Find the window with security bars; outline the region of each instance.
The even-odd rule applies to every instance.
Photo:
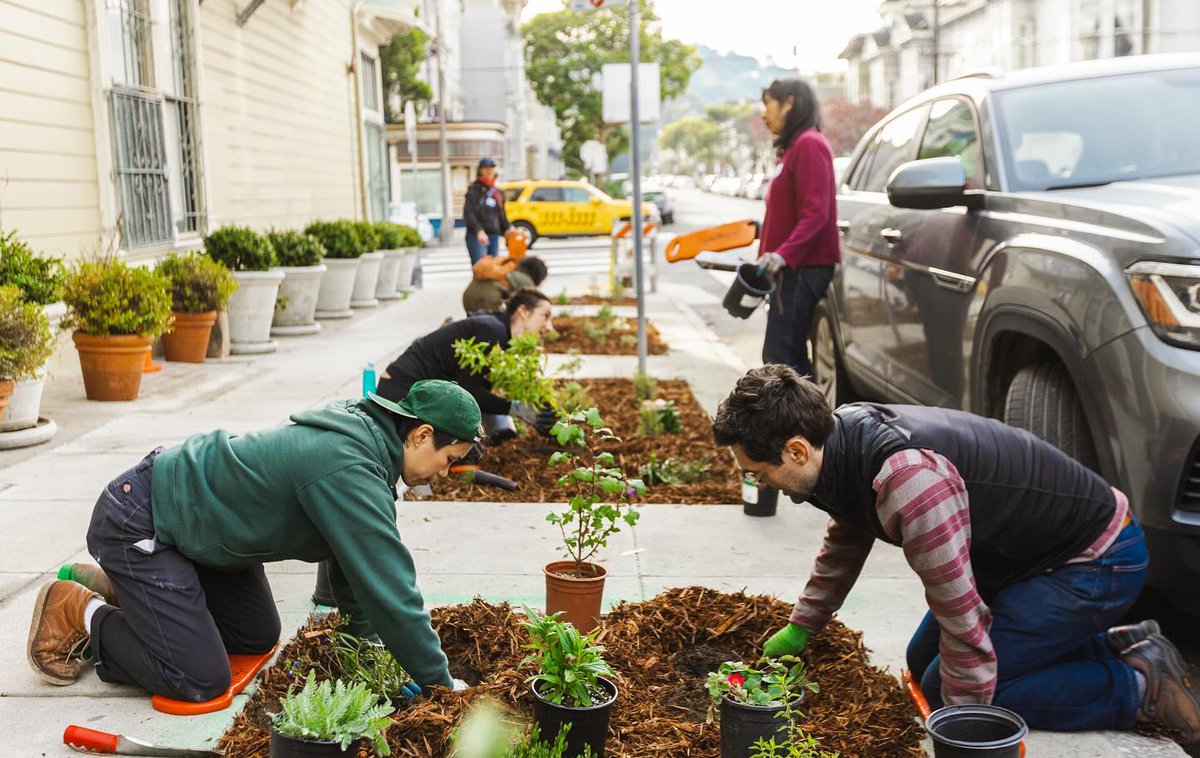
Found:
[[[378,64],[375,58],[362,52],[361,57],[361,78],[363,93],[363,107],[371,111],[380,112],[380,85]]]

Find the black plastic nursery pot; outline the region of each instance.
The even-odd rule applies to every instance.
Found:
[[[786,742],[788,724],[783,715],[786,706],[761,706],[741,704],[726,697],[720,702],[720,758],[748,758],[755,753],[754,746],[757,741],[775,738],[778,745],[783,746]],[[802,696],[793,702],[793,708],[804,700]],[[779,754],[783,755],[784,751],[780,749]]]
[[[577,758],[583,755],[585,748],[590,748],[593,758],[604,758],[610,714],[619,693],[614,682],[600,676],[599,683],[611,696],[604,702],[588,707],[572,707],[551,703],[544,699],[538,691],[536,681],[531,687],[534,697],[534,721],[538,725],[541,739],[552,744],[565,724],[571,725],[566,738],[566,749],[562,758]]]
[[[359,749],[363,742],[361,739],[351,743],[346,750],[342,750],[340,743],[336,742],[307,740],[282,734],[272,728],[270,732],[270,758],[322,758],[328,756],[336,756],[342,758],[358,755]]]
[[[743,319],[747,318],[763,303],[764,299],[774,291],[776,285],[774,278],[764,272],[760,274],[755,263],[746,263],[739,266],[736,277],[723,299],[723,307],[734,317]]]
[[[935,758],[1020,758],[1023,752],[1021,742],[1028,732],[1028,727],[1019,715],[1007,709],[990,705],[958,705],[944,707],[932,712],[926,721],[926,728],[934,744]]]
[[[771,517],[776,515],[779,491],[773,487],[760,486],[756,487],[747,483],[743,483],[743,511],[745,515],[753,517]]]

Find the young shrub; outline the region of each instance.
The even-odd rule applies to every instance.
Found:
[[[567,293],[567,291],[564,287],[555,298],[557,304],[566,306],[570,304],[570,298]]]
[[[756,706],[782,706],[796,701],[807,692],[818,693],[818,684],[807,678],[803,662],[794,656],[783,656],[767,661],[756,668],[742,662],[726,662],[721,664],[717,671],[709,674],[706,686],[713,703],[708,716],[711,724],[714,709],[726,697],[737,703]]]
[[[418,230],[413,227],[405,225],[395,225],[398,229],[401,235],[401,247],[420,248],[424,246],[424,240],[422,239]]]
[[[673,458],[667,458],[659,462],[655,453],[650,453],[648,462],[639,468],[639,473],[646,486],[665,485],[683,485],[699,483],[707,478],[711,463],[708,459],[699,459],[688,461],[680,461]]]
[[[640,407],[637,432],[640,436],[655,437],[665,433],[676,433],[682,430],[682,423],[677,409],[673,401],[659,400],[643,400]]]
[[[223,264],[231,271],[265,271],[278,264],[275,252],[267,238],[247,227],[226,226],[216,230],[204,238],[206,252],[215,260]]]
[[[377,695],[361,684],[349,685],[343,680],[316,682],[314,672],[310,671],[304,686],[299,692],[290,687],[288,694],[280,700],[281,712],[270,714],[272,727],[281,734],[299,739],[338,742],[344,752],[353,742],[364,738],[373,742],[376,752],[385,756],[391,752],[382,732],[391,724],[389,717],[393,710],[390,706],[381,704]]]
[[[367,251],[353,222],[345,220],[337,221],[321,221],[310,223],[305,232],[317,238],[325,249],[327,257],[337,259],[359,258]]]
[[[657,382],[655,378],[645,373],[637,373],[633,380],[636,398],[641,401],[651,400],[654,399],[657,389]]]
[[[373,226],[377,239],[378,249],[385,250],[397,250],[407,246],[406,244],[407,236],[400,225],[385,221],[383,222],[376,222]]]
[[[633,498],[645,496],[645,484],[639,479],[627,479],[619,467],[615,467],[615,458],[610,452],[594,452],[588,444],[589,433],[600,441],[619,441],[605,425],[597,409],[593,406],[584,411],[562,415],[549,434],[565,449],[552,454],[549,459],[550,466],[565,466],[569,471],[556,482],[559,487],[570,488],[571,493],[564,512],[547,514],[547,521],[559,526],[563,541],[560,549],[566,558],[575,562],[575,576],[583,576],[582,565],[606,545],[609,538],[620,531],[622,522],[631,526],[635,525],[640,514],[632,505]]]
[[[61,300],[65,281],[65,273],[60,259],[37,256],[29,246],[16,238],[16,234],[13,230],[7,234],[0,233],[0,285],[13,285],[20,289],[25,302],[35,305],[46,305]]]
[[[18,381],[34,377],[39,369],[52,354],[55,343],[55,336],[40,305],[24,300],[22,290],[14,285],[0,285],[0,380]]]
[[[155,270],[168,279],[173,311],[185,313],[199,313],[223,310],[238,287],[237,281],[224,265],[201,253],[193,252],[184,254],[172,254],[160,260]]]
[[[267,237],[275,251],[279,265],[289,267],[306,267],[319,265],[325,256],[325,248],[317,237],[303,232],[292,230],[285,231],[272,231],[268,233]]]
[[[632,346],[637,344],[637,336],[629,334],[619,336],[619,343],[624,346]]]
[[[613,672],[603,657],[604,647],[593,643],[599,630],[589,635],[583,635],[570,623],[557,621],[558,613],[549,616],[525,607],[526,620],[520,623],[530,635],[530,643],[524,647],[532,652],[522,662],[521,666],[532,665],[536,667],[536,673],[527,678],[526,682],[535,682],[539,694],[549,702],[570,707],[590,707],[607,698],[608,694],[599,681],[600,676],[613,676]]]
[[[611,305],[605,304],[600,307],[597,312],[596,318],[607,330],[611,330],[616,323],[617,318]]]
[[[337,660],[341,678],[351,685],[362,685],[388,702],[392,702],[403,696],[405,686],[413,680],[385,647],[340,631],[333,631],[331,635],[331,648]]]
[[[561,384],[556,392],[557,406],[560,412],[571,414],[585,410],[593,405],[588,391],[579,381],[568,381]]]
[[[544,352],[535,335],[525,334],[511,339],[507,348],[478,342],[474,339],[458,340],[453,344],[456,361],[460,367],[470,371],[472,375],[484,374],[495,391],[512,401],[526,404],[536,408],[554,407],[557,400],[553,381],[545,376],[546,360]]]
[[[69,310],[65,323],[69,327],[93,336],[130,335],[160,336],[170,321],[172,304],[169,281],[161,274],[148,268],[132,267],[116,259],[81,261],[67,273],[63,296]]]
[[[364,254],[374,252],[377,250],[382,249],[379,244],[379,238],[374,224],[367,221],[353,221],[352,223],[358,236]]]

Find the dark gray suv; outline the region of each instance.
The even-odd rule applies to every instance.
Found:
[[[835,404],[859,394],[899,402],[963,408],[1029,429],[1100,472],[1128,495],[1144,526],[1151,549],[1151,581],[1184,607],[1200,612],[1200,133],[1200,55],[1139,57],[960,79],[933,88],[897,109],[869,132],[858,145],[837,196],[844,262],[813,323],[815,377]]]

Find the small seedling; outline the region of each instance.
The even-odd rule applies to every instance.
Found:
[[[278,732],[298,739],[338,742],[344,752],[355,740],[364,739],[372,741],[377,753],[385,756],[391,753],[382,732],[390,725],[391,706],[381,704],[378,695],[362,684],[348,685],[344,680],[316,682],[315,672],[310,671],[303,688],[299,692],[290,687],[287,695],[280,700],[281,712],[270,714],[272,727]]]
[[[543,334],[542,338],[544,342],[549,343],[557,342],[562,336],[556,331],[552,330]]]
[[[601,306],[598,310],[595,318],[603,325],[610,329],[615,325],[617,318],[611,305],[607,304]]]
[[[385,647],[343,632],[333,632],[331,636],[331,649],[338,660],[341,677],[351,684],[361,684],[390,702],[403,696],[403,687],[413,680]]]
[[[620,344],[626,346],[632,346],[637,344],[638,340],[636,335],[632,335],[626,334],[627,335],[622,335],[619,339]]]
[[[558,621],[560,613],[546,615],[525,607],[526,620],[520,623],[530,634],[530,643],[523,646],[532,653],[522,661],[522,666],[534,665],[538,672],[526,678],[526,682],[536,682],[539,694],[551,703],[573,707],[589,707],[609,695],[599,681],[599,676],[613,676],[613,672],[603,657],[604,647],[593,643],[600,630],[584,636],[571,623]]]
[[[657,380],[648,374],[644,373],[637,373],[633,380],[636,398],[641,401],[650,400],[654,398],[657,390]]]
[[[717,671],[709,674],[707,688],[712,700],[709,717],[711,723],[715,707],[726,697],[740,704],[758,706],[782,706],[798,699],[807,691],[815,693],[819,691],[817,683],[808,679],[802,661],[794,656],[783,656],[777,659],[771,659],[757,668],[741,662],[726,662],[721,664]]]
[[[655,437],[665,433],[676,433],[682,430],[682,423],[678,411],[673,401],[659,400],[642,401],[640,408],[637,432],[640,436]]]
[[[557,304],[562,305],[570,305],[570,298],[567,293],[566,289],[564,287],[556,297]]]
[[[553,406],[556,400],[553,381],[546,376],[547,358],[535,334],[526,334],[511,339],[507,348],[479,342],[473,338],[456,340],[453,344],[456,359],[459,366],[470,371],[472,375],[485,374],[494,389],[512,401],[521,402],[536,408]]]
[[[688,461],[682,461],[671,458],[667,458],[659,462],[655,453],[650,453],[648,462],[639,468],[639,473],[647,486],[664,485],[683,485],[699,483],[707,478],[711,463],[708,459],[699,459]]]
[[[593,405],[588,391],[579,381],[568,381],[559,386],[557,399],[560,411],[567,414],[579,412]]]
[[[582,321],[582,328],[587,337],[597,344],[602,344],[606,341],[611,329],[611,324],[600,322],[600,326],[593,326],[587,321]]]

